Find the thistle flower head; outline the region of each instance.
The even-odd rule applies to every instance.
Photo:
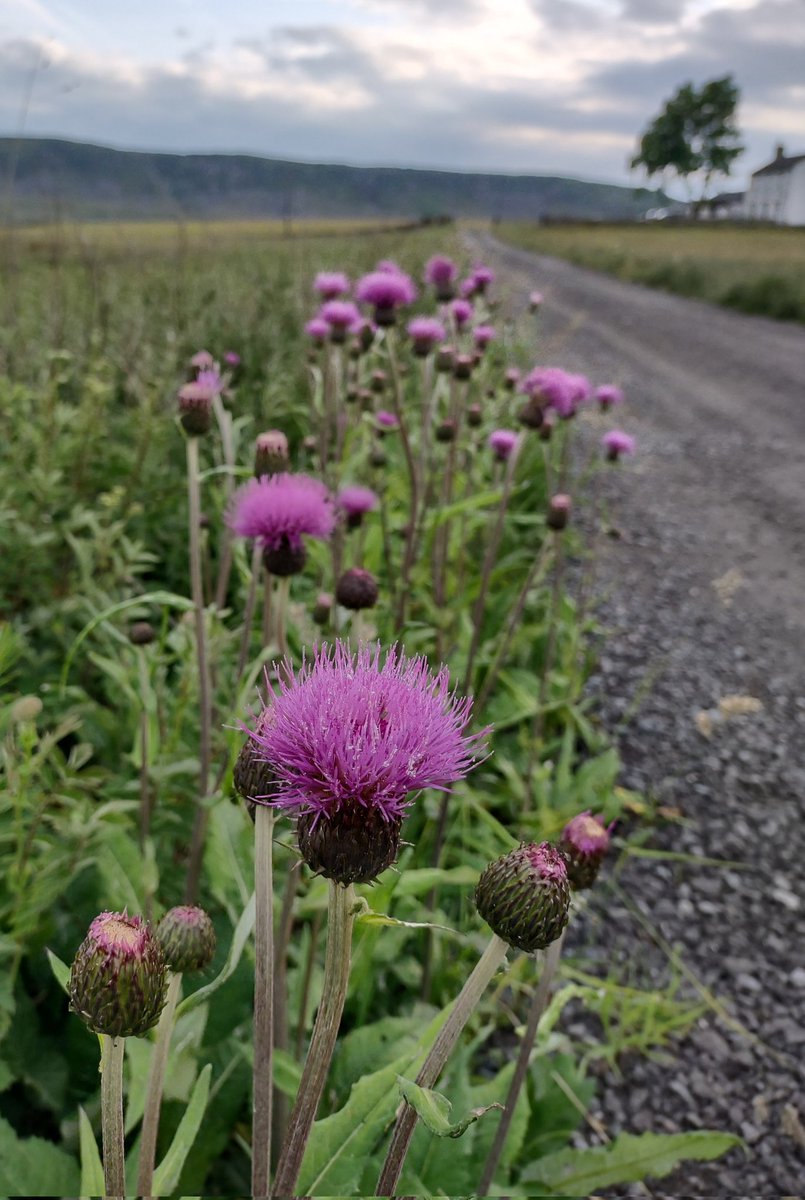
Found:
[[[494,453],[497,459],[501,461],[506,461],[510,457],[516,446],[519,439],[517,433],[513,431],[504,429],[498,429],[489,434],[487,441],[488,446]]]
[[[215,368],[215,361],[213,355],[208,351],[202,349],[194,354],[190,360],[190,365],[197,370],[203,370]]]
[[[424,279],[426,283],[436,286],[453,282],[457,277],[458,269],[455,263],[445,255],[438,254],[431,257],[424,266]]]
[[[558,938],[567,923],[570,898],[570,890],[565,859],[561,851],[546,842],[541,844],[525,844],[490,864],[481,875],[476,891],[476,905],[481,916],[495,933],[512,946],[528,953],[545,948]]]
[[[235,351],[229,350],[224,352],[223,357],[223,361],[229,366],[234,368],[240,365],[242,361],[240,354]]]
[[[446,331],[443,325],[438,319],[429,317],[416,317],[407,324],[407,331],[413,343],[414,352],[420,356],[426,356],[437,345],[443,342],[446,336]]]
[[[577,890],[591,887],[598,874],[602,862],[609,848],[613,825],[607,826],[604,818],[600,815],[594,817],[589,810],[571,819],[565,827],[560,840],[560,846],[566,857],[569,880],[572,888]]]
[[[555,531],[560,531],[566,528],[569,518],[572,504],[570,495],[562,493],[557,493],[550,498],[546,520],[547,526]]]
[[[180,905],[167,911],[157,926],[156,936],[162,948],[167,966],[175,973],[186,973],[204,970],[211,962],[215,952],[216,942],[215,930],[208,914],[200,906]]]
[[[205,369],[199,371],[197,378],[182,385],[178,392],[178,404],[181,422],[186,432],[192,436],[198,436],[208,432],[211,422],[211,413],[214,400],[223,391],[223,384],[220,376],[215,369]]]
[[[493,270],[486,265],[478,263],[473,268],[470,275],[470,278],[477,292],[483,293],[486,289],[495,279],[495,274]]]
[[[350,280],[344,272],[321,271],[315,277],[312,289],[325,300],[332,300],[348,293],[350,289]]]
[[[379,269],[364,276],[358,281],[355,291],[356,299],[374,307],[374,318],[378,325],[386,326],[394,323],[396,308],[413,303],[417,296],[416,288],[410,277],[399,269]]]
[[[325,341],[329,335],[331,327],[329,323],[323,316],[319,315],[308,321],[305,326],[305,332],[315,341],[321,343]]]
[[[376,420],[379,426],[385,429],[393,429],[399,427],[399,420],[395,414],[386,410],[379,410],[376,414]]]
[[[601,444],[606,452],[606,456],[609,461],[617,461],[621,455],[634,455],[636,448],[636,442],[633,437],[620,430],[613,430],[604,434]]]
[[[544,297],[542,293],[538,291],[532,291],[529,296],[529,308],[531,312],[537,311],[542,305],[544,301]]]
[[[624,393],[620,388],[613,384],[605,384],[599,386],[595,392],[595,397],[599,404],[602,411],[607,411],[612,407],[624,403]]]
[[[449,306],[452,317],[457,327],[462,328],[471,318],[473,311],[472,305],[468,300],[459,297],[452,301]]]
[[[521,378],[521,372],[519,368],[515,367],[508,367],[504,374],[504,384],[507,390],[514,391],[518,384]]]
[[[483,349],[498,336],[494,327],[490,325],[479,325],[474,328],[473,333],[473,337],[475,344],[479,349]]]
[[[254,475],[258,478],[264,475],[268,476],[287,471],[289,456],[289,448],[287,436],[281,430],[269,430],[258,434],[255,443],[255,456]]]
[[[519,390],[530,397],[538,400],[543,406],[553,408],[559,417],[568,418],[574,414],[579,403],[588,398],[590,393],[590,382],[583,376],[571,373],[557,367],[538,367],[531,371],[521,382]]]
[[[106,911],[94,919],[72,965],[69,984],[70,1006],[93,1032],[115,1037],[141,1036],[156,1024],[165,1001],[167,979],[163,951],[148,923],[138,916],[129,917],[126,913]]]
[[[258,539],[262,546],[269,550],[279,550],[284,546],[299,549],[303,535],[324,539],[329,538],[335,523],[335,514],[326,486],[321,482],[306,475],[285,473],[251,480],[237,490],[232,499],[227,515],[228,524],[235,534],[242,537]]]
[[[374,268],[376,272],[404,275],[405,273],[402,268],[395,260],[389,259],[380,259]]]
[[[361,516],[377,508],[379,501],[378,495],[370,488],[354,485],[350,485],[341,489],[336,498],[336,505],[349,517]]]
[[[450,692],[447,668],[432,674],[424,657],[410,658],[395,647],[382,654],[380,647],[360,646],[356,652],[338,640],[333,647],[319,647],[311,660],[271,689],[266,719],[252,735],[262,757],[269,763],[275,778],[274,803],[281,808],[305,812],[330,819],[343,810],[377,810],[386,820],[401,817],[411,803],[410,793],[429,787],[442,788],[462,778],[473,766],[484,742],[484,734],[467,735],[472,701]]]
[[[338,603],[352,612],[374,607],[378,600],[379,592],[377,581],[370,571],[361,568],[356,567],[345,570],[337,582],[335,596]]]

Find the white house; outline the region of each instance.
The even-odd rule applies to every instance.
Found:
[[[783,145],[777,145],[774,160],[751,174],[750,186],[745,198],[742,216],[750,220],[762,220],[784,225],[805,225],[805,154],[786,156]]]

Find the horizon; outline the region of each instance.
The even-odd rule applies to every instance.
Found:
[[[513,176],[555,176],[631,187],[659,185],[626,167],[641,132],[680,83],[733,74],[741,92],[738,119],[746,149],[731,176],[718,181],[717,188],[743,188],[751,171],[768,162],[778,141],[790,148],[804,141],[800,42],[805,39],[805,7],[797,0],[440,0],[297,0],[265,15],[257,0],[245,0],[223,20],[214,0],[149,0],[109,21],[99,20],[92,0],[0,0],[0,124],[13,137],[53,138],[149,153],[243,155],[294,162]]]

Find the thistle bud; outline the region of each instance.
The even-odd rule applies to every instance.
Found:
[[[192,380],[179,389],[178,400],[181,423],[186,433],[190,436],[203,436],[210,430],[211,421],[212,398],[207,389]]]
[[[242,798],[248,802],[258,798],[263,798],[269,795],[274,777],[270,767],[266,762],[261,760],[259,747],[252,736],[247,736],[234,764],[233,775],[234,786]]]
[[[529,953],[545,948],[559,937],[568,921],[570,889],[565,858],[557,848],[546,842],[541,844],[525,844],[490,864],[481,875],[475,897],[478,912],[494,932],[513,947]]]
[[[444,373],[452,372],[455,358],[455,352],[452,346],[447,345],[443,345],[439,347],[436,355],[435,364],[437,372]]]
[[[93,920],[72,965],[69,983],[70,1007],[92,1031],[112,1037],[142,1036],[157,1023],[165,1002],[167,978],[163,950],[148,924],[139,916],[129,917],[126,913],[104,912]]]
[[[477,403],[472,403],[467,410],[467,422],[470,427],[475,428],[480,427],[483,421],[481,405]]]
[[[520,380],[521,373],[518,367],[511,367],[506,369],[504,376],[504,385],[507,391],[514,391]]]
[[[318,448],[318,440],[315,435],[306,435],[303,440],[303,449],[308,453],[314,453]]]
[[[255,477],[271,476],[288,470],[289,460],[289,451],[288,440],[285,434],[278,430],[269,430],[258,435],[255,442],[255,450],[254,473]]]
[[[345,608],[355,611],[373,607],[377,602],[379,593],[377,583],[373,575],[369,571],[359,568],[352,568],[344,572],[338,581],[335,594],[337,602]]]
[[[607,827],[601,815],[595,817],[588,811],[576,816],[567,824],[561,836],[560,847],[566,857],[568,877],[572,888],[576,890],[589,888],[594,882],[598,874],[603,859],[609,849],[611,826]]]
[[[144,621],[135,622],[130,626],[128,636],[131,643],[136,646],[147,645],[151,643],[155,640],[155,632],[151,624]]]
[[[557,532],[565,529],[568,523],[571,507],[571,498],[568,494],[558,493],[551,497],[546,518],[546,523],[549,528]]]
[[[343,885],[371,882],[396,860],[400,841],[401,818],[387,818],[377,809],[357,804],[349,808],[343,807],[332,816],[307,813],[300,815],[297,824],[297,837],[300,853],[311,870]]]
[[[543,419],[542,423],[539,427],[539,439],[545,442],[550,441],[554,430],[555,420],[548,414],[546,414]]]
[[[378,444],[371,449],[369,461],[371,466],[378,469],[386,466],[388,461],[386,453]]]
[[[455,355],[453,366],[453,374],[456,380],[467,380],[471,377],[473,369],[476,364],[474,355],[464,354]]]
[[[332,596],[328,593],[321,592],[318,596],[315,603],[312,614],[312,618],[315,624],[320,627],[324,627],[328,625],[331,617],[333,602]]]
[[[387,383],[387,375],[384,370],[378,369],[372,372],[370,382],[370,390],[375,394],[383,394]]]
[[[530,429],[541,429],[545,422],[545,412],[537,397],[532,397],[523,405],[518,414],[518,419],[521,424]]]
[[[216,946],[216,934],[210,917],[201,907],[183,905],[172,908],[163,916],[156,929],[156,936],[162,948],[167,966],[175,973],[184,973],[202,971],[209,965],[213,958]]]
[[[447,443],[454,441],[456,436],[456,421],[450,418],[446,418],[437,425],[435,433],[436,442]]]

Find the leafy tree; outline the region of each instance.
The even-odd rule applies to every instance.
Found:
[[[740,92],[731,75],[707,82],[699,90],[691,83],[683,84],[641,135],[638,152],[631,161],[632,168],[643,167],[650,177],[672,171],[691,188],[690,177],[698,173],[703,178],[699,204],[705,198],[712,176],[719,174],[729,175],[733,161],[743,150],[736,122],[736,109]]]

